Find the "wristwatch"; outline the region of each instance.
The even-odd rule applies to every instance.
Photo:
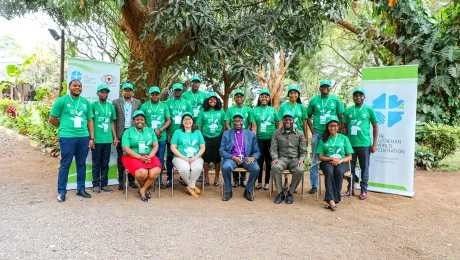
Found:
[[[90,142],[91,140],[94,141],[94,138],[90,138]]]

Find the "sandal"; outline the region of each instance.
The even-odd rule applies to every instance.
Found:
[[[140,189],[138,189],[138,193],[140,196],[142,201],[146,202],[149,200],[147,198],[142,196],[140,192]]]
[[[269,190],[269,184],[265,184],[264,188],[262,189],[266,190]]]
[[[214,183],[214,186],[217,187],[219,186],[219,183]]]
[[[256,187],[256,189],[260,190],[261,188],[262,190],[262,184],[258,184]]]
[[[205,184],[206,187],[210,186],[210,184],[211,183],[207,182]]]
[[[149,190],[146,195],[147,200],[148,199],[152,198],[152,196]]]
[[[327,204],[323,207],[326,209],[331,209],[330,205],[328,204]]]

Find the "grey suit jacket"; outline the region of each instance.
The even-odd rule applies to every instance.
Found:
[[[244,138],[245,152],[247,157],[253,157],[258,160],[261,154],[259,150],[258,142],[256,137],[252,131],[243,128]],[[222,158],[227,159],[232,159],[231,151],[233,147],[235,131],[234,127],[224,132],[222,136],[220,149],[219,151]]]
[[[115,121],[116,134],[118,139],[121,139],[124,131],[125,118],[124,109],[123,97],[122,97],[112,101],[113,106],[114,104],[117,119]],[[141,104],[140,100],[133,98],[132,99],[132,106],[131,117],[133,112],[140,109]]]

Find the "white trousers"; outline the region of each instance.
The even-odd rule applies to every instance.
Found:
[[[204,162],[202,158],[199,158],[196,160],[191,164],[178,157],[174,157],[173,162],[174,166],[176,167],[178,171],[180,176],[187,185],[191,188],[195,188],[195,186],[196,182],[201,174],[201,172],[203,169],[203,164]]]

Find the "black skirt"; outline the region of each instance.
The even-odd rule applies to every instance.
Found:
[[[221,136],[214,138],[208,138],[205,136],[203,136],[205,141],[205,147],[206,147],[205,151],[202,156],[203,161],[208,163],[212,162],[217,163],[221,162],[221,157],[219,151],[221,143]]]

